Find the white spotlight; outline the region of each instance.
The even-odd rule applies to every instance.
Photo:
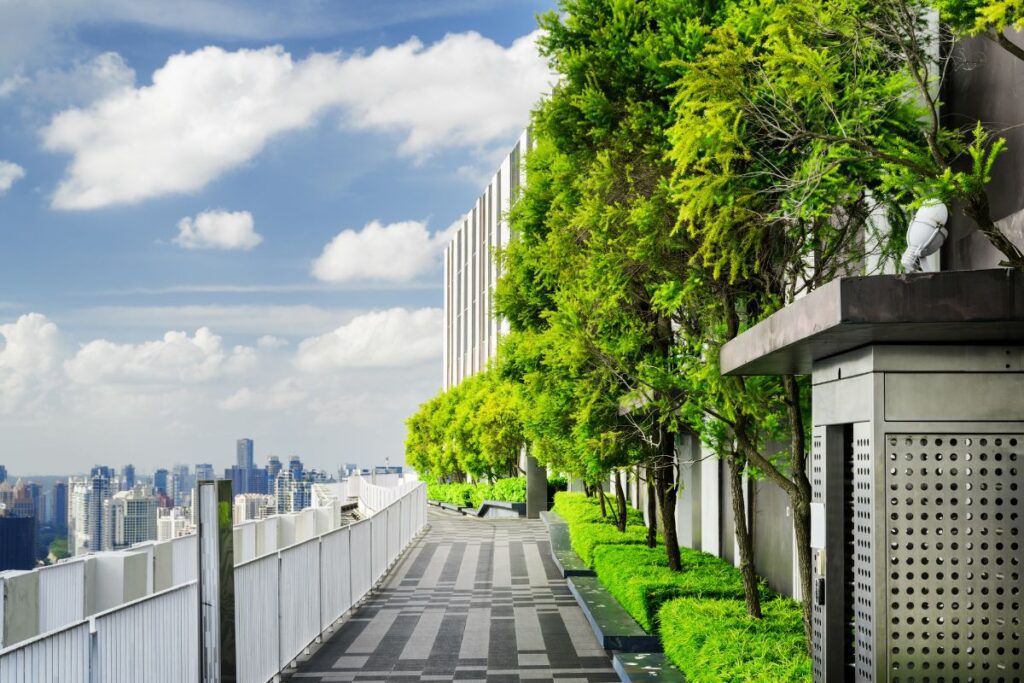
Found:
[[[927,200],[922,205],[908,228],[907,237],[908,246],[901,259],[906,272],[921,272],[921,259],[938,251],[947,237],[946,223],[948,219],[948,208],[939,200]]]

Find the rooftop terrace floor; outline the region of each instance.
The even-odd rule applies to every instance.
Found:
[[[608,654],[602,649],[551,559],[545,526],[540,521],[483,519],[464,517],[430,508],[430,530],[414,543],[384,584],[347,622],[289,677],[294,681],[485,681],[489,683],[617,681]]]

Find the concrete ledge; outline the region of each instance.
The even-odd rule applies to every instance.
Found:
[[[662,648],[657,636],[647,634],[598,581],[596,577],[577,576],[566,580],[571,592],[584,613],[602,647],[607,650],[617,650],[630,653],[645,653],[660,652]]]
[[[466,513],[482,517],[501,517],[505,518],[526,516],[526,503],[519,502],[484,500],[478,509],[465,508]]]
[[[1024,338],[1024,274],[1008,269],[986,270],[838,278],[765,319],[723,346],[720,359],[722,373],[729,375],[762,375],[809,374],[812,362],[870,344],[995,344],[1018,343]]]
[[[686,679],[682,672],[661,653],[624,653],[620,652],[613,655],[613,667],[623,683],[640,682],[656,682],[685,683]]]
[[[551,554],[553,560],[564,579],[575,576],[591,577],[595,575],[594,571],[587,566],[571,547],[571,541],[568,526],[564,525],[553,525],[548,528]]]
[[[539,513],[540,520],[541,519],[549,529],[554,525],[559,526],[567,526],[567,522],[558,514],[552,511],[543,511]]]

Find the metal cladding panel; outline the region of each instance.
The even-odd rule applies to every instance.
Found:
[[[397,558],[402,546],[400,535],[401,535],[401,512],[400,503],[397,501],[387,508],[387,557],[386,566],[390,566]]]
[[[1024,641],[1022,581],[1024,558],[1021,512],[1024,495],[1024,435],[969,433],[888,433],[886,437],[886,517],[884,529],[888,550],[885,597],[888,602],[885,617],[888,682],[899,683],[928,680],[1024,682]]]
[[[196,533],[171,540],[172,548],[172,585],[176,586],[196,580],[198,563],[197,553],[198,549],[198,543]]]
[[[38,683],[42,682],[77,683],[89,683],[89,655],[90,643],[89,622],[84,622],[40,639],[33,640],[5,654],[0,654],[0,680],[4,683]]]
[[[149,683],[199,683],[198,608],[197,585],[193,582],[144,599],[95,617],[95,657],[93,661],[95,680],[105,683],[135,683],[142,678]]]
[[[372,586],[372,570],[371,549],[372,537],[370,520],[364,520],[349,526],[350,538],[352,589],[352,599],[354,603],[363,598],[369,591]]]
[[[856,622],[854,646],[855,670],[857,683],[871,683],[875,680],[874,671],[875,654],[874,597],[876,592],[875,561],[875,494],[871,423],[861,422],[853,425],[853,544],[853,584],[852,596]]]
[[[64,627],[86,617],[85,610],[85,561],[74,561],[39,569],[39,632],[44,633]]]
[[[351,581],[350,532],[349,528],[343,528],[321,537],[320,573],[321,587],[321,630],[324,630],[353,606]]]
[[[276,553],[235,568],[236,608],[235,616],[236,656],[239,683],[264,683],[274,677],[281,668],[279,657],[279,571],[280,559]]]
[[[377,514],[370,518],[371,533],[372,537],[370,550],[372,559],[371,584],[376,584],[386,571],[387,567],[387,518],[385,514]]]
[[[293,660],[320,635],[320,547],[319,538],[280,551],[280,581],[281,591],[279,595],[281,663],[285,664]]]

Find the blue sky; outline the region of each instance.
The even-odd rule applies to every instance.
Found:
[[[554,4],[539,0],[438,0],[250,2],[111,0],[17,0],[0,5],[0,458],[14,475],[80,472],[95,462],[136,465],[142,471],[179,462],[229,464],[236,437],[253,436],[258,456],[298,454],[315,467],[401,460],[404,416],[437,390],[440,377],[440,254],[446,229],[470,206],[553,79],[534,49],[536,15]]]

